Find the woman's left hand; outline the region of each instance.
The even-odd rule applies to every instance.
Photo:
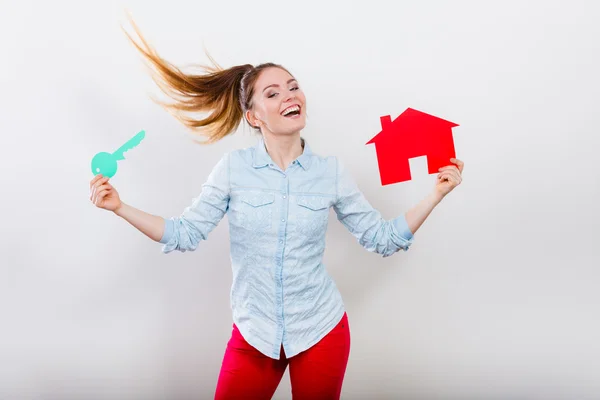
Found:
[[[440,173],[438,174],[435,189],[436,193],[442,198],[446,195],[462,182],[462,173],[464,166],[463,162],[455,158],[451,158],[450,160],[454,165],[450,165],[443,167],[439,169]]]

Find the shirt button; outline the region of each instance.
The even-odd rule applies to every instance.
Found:
[[[285,222],[285,219],[280,220],[283,222]]]
[[[283,198],[284,199],[287,197],[284,195]]]
[[[279,243],[282,244],[283,242],[283,240],[280,240]]]

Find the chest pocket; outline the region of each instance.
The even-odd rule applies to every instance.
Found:
[[[313,235],[318,234],[326,229],[327,225],[330,204],[330,200],[328,197],[320,196],[303,196],[301,195],[296,198],[297,209],[296,224],[296,231],[302,234],[314,236]]]
[[[239,206],[240,215],[239,216],[240,225],[246,229],[253,231],[265,231],[270,229],[272,225],[272,221],[274,197],[274,193],[258,192],[248,192],[246,193],[241,193],[239,196],[240,201]]]

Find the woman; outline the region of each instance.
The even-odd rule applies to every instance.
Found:
[[[306,120],[306,100],[297,80],[282,66],[270,63],[257,66],[241,65],[227,69],[205,67],[206,73],[198,75],[185,74],[159,57],[142,38],[143,47],[133,42],[155,69],[155,80],[176,102],[165,107],[180,112],[211,112],[210,116],[197,120],[174,113],[188,128],[204,128],[209,144],[231,133],[245,120],[261,134],[257,146],[226,153],[211,172],[198,197],[180,216],[167,219],[146,213],[122,202],[108,178],[97,175],[90,183],[90,199],[97,207],[112,211],[153,240],[163,244],[163,252],[195,250],[227,213],[229,221],[233,280],[230,296],[233,318],[233,330],[224,355],[215,394],[216,399],[256,398],[270,399],[289,364],[293,399],[339,399],[350,349],[349,325],[340,293],[322,263],[329,209],[333,208],[339,220],[366,249],[387,257],[401,250],[407,251],[415,233],[436,205],[461,182],[462,161],[451,159],[453,164],[441,169],[433,192],[403,216],[387,221],[369,204],[337,157],[322,157],[312,152],[307,142],[300,136]]]

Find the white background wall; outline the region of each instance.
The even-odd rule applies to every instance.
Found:
[[[600,397],[599,257],[596,252],[599,225],[598,130],[600,6],[594,1],[420,1],[385,3],[242,1],[86,1],[20,2],[3,0],[0,15],[0,112],[1,156],[0,399],[211,399],[232,323],[228,297],[231,277],[226,219],[194,253],[162,255],[159,246],[113,215],[89,203],[90,160],[96,152],[113,150],[143,128],[147,138],[121,162],[113,183],[128,204],[165,217],[179,214],[196,196],[209,171],[225,151],[255,144],[255,135],[247,128],[209,148],[194,144],[184,127],[148,98],[160,94],[119,25],[132,32],[124,10],[129,9],[144,34],[161,55],[179,66],[207,62],[202,45],[224,66],[272,61],[284,64],[297,76],[307,95],[309,120],[304,134],[314,151],[323,155],[335,154],[345,160],[368,199],[389,219],[405,211],[433,190],[435,175],[427,175],[425,158],[412,159],[413,181],[382,187],[373,146],[364,144],[380,129],[379,117],[413,107],[460,124],[454,131],[458,158],[465,161],[464,182],[442,202],[418,232],[412,250],[384,259],[361,248],[332,213],[325,261],[344,296],[351,324],[352,348],[343,393],[345,399],[596,399]],[[275,398],[291,398],[287,372]]]

